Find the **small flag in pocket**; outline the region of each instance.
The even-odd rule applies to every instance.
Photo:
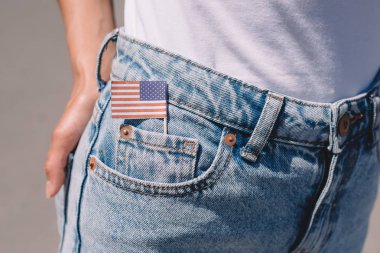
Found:
[[[138,119],[149,118],[167,118],[167,85],[166,81],[111,81],[111,98],[112,118]]]

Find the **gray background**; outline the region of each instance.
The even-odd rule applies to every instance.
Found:
[[[1,117],[0,126],[0,154],[1,158],[0,183],[0,252],[30,252],[35,253],[56,252],[58,240],[56,224],[54,202],[44,197],[44,164],[50,139],[50,134],[64,108],[65,104],[68,99],[71,86],[71,79],[69,61],[65,41],[65,36],[62,21],[56,1],[50,0],[29,1],[11,0],[1,0],[0,5],[0,113]],[[370,229],[364,252],[369,253],[380,253],[380,201],[378,201],[372,215]],[[122,25],[123,0],[115,1],[115,6],[118,25]]]

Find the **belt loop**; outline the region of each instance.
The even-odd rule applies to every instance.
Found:
[[[98,53],[96,69],[96,76],[98,83],[98,90],[99,92],[105,87],[107,82],[102,80],[101,75],[101,69],[102,57],[105,50],[108,44],[111,40],[114,41],[116,41],[119,33],[119,28],[115,28],[112,32],[108,33],[104,38],[101,44],[100,49]]]
[[[331,108],[330,119],[330,123],[329,140],[329,144],[327,148],[330,152],[335,153],[340,153],[341,151],[340,145],[339,143],[338,130],[339,114],[338,109],[341,104],[336,102],[331,105],[330,110]]]
[[[278,116],[283,104],[284,98],[283,96],[276,95],[270,92],[267,95],[265,104],[259,119],[249,140],[246,145],[241,149],[240,154],[243,158],[255,162],[260,152],[265,145],[271,133]]]
[[[379,141],[379,134],[380,119],[379,115],[380,103],[380,97],[378,96],[379,95],[374,93],[370,96],[372,103],[372,108],[373,112],[371,121],[370,137],[370,141],[366,142],[371,146],[375,144]]]

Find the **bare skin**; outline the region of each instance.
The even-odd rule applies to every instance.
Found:
[[[60,119],[52,132],[50,145],[45,163],[46,183],[46,197],[54,197],[63,184],[65,176],[65,168],[68,155],[76,146],[83,131],[91,115],[95,102],[98,97],[97,82],[95,77],[96,59],[100,44],[105,35],[115,28],[112,0],[58,0],[59,7],[63,16],[73,76],[72,90],[70,98]]]

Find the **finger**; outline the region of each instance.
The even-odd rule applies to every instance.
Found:
[[[62,158],[63,156],[62,152],[57,152],[51,151],[52,156],[46,160],[45,166],[46,178],[47,176],[45,191],[46,197],[50,198],[51,197],[55,196],[57,192],[58,192],[64,181],[65,175],[65,163],[64,163]]]
[[[65,178],[65,170],[67,159],[69,152],[66,148],[62,147],[61,138],[53,137],[52,144],[48,152],[48,156],[45,163],[46,184],[45,191],[46,197],[50,198],[56,195],[63,183]]]

